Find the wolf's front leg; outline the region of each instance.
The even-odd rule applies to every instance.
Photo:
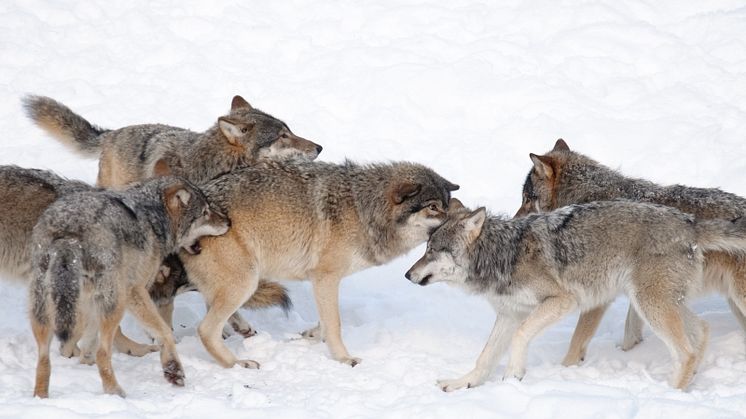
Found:
[[[333,358],[338,361],[353,367],[360,363],[361,359],[350,356],[341,338],[341,326],[338,301],[339,285],[341,278],[333,275],[325,275],[312,278],[314,294],[319,314],[321,329],[321,334],[327,345]]]
[[[464,388],[471,388],[482,384],[488,377],[499,361],[509,342],[511,336],[519,323],[519,317],[514,313],[498,313],[494,326],[486,345],[478,358],[474,369],[462,377],[457,379],[446,379],[438,380],[437,384],[443,391],[448,392]]]
[[[526,354],[529,342],[538,334],[550,325],[556,322],[572,311],[577,307],[577,302],[573,295],[569,294],[563,294],[556,296],[547,298],[533,310],[516,331],[513,336],[511,343],[510,358],[504,373],[504,378],[515,378],[522,379],[525,373]]]

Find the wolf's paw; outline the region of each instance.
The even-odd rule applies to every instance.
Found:
[[[344,357],[336,360],[348,366],[354,367],[361,363],[362,359],[354,357]]]
[[[247,327],[242,327],[240,328],[234,327],[234,331],[245,338],[249,338],[256,335],[258,333],[249,326]]]
[[[174,360],[169,360],[163,367],[163,371],[165,379],[170,383],[176,386],[183,387],[184,385],[185,375],[182,367],[178,361]]]
[[[126,350],[126,354],[131,356],[140,357],[144,356],[150,353],[160,351],[160,345],[152,345],[138,344],[137,346],[133,346]]]
[[[568,353],[563,360],[562,363],[563,366],[567,367],[579,365],[580,363],[584,361],[584,356],[580,356],[579,354],[572,354],[572,355]]]
[[[235,365],[238,365],[244,368],[253,369],[259,369],[261,365],[257,362],[252,360],[237,360]]]
[[[79,362],[81,364],[90,365],[94,365],[95,363],[95,355],[93,352],[87,351],[86,352],[82,352],[80,355]]]
[[[317,341],[323,340],[322,339],[322,335],[320,325],[315,327],[307,330],[301,333],[301,336],[306,339]]]
[[[123,389],[117,384],[112,386],[104,388],[104,392],[107,394],[116,395],[121,397],[125,399],[126,395]]]
[[[63,357],[68,358],[76,357],[80,356],[80,350],[76,344],[63,344],[60,348],[60,353]]]
[[[437,381],[437,384],[440,389],[445,392],[450,392],[464,388],[471,388],[479,384],[472,384],[470,378],[472,378],[467,376],[457,379],[442,379]]]
[[[644,340],[641,336],[635,337],[628,337],[626,335],[621,345],[621,349],[624,351],[628,351],[632,349]]]
[[[525,368],[513,367],[508,366],[504,373],[503,377],[503,381],[514,380],[521,381],[525,375]]]

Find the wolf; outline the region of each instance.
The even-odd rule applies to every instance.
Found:
[[[96,359],[105,393],[125,396],[118,384],[111,365],[111,348],[115,332],[126,308],[157,337],[161,346],[161,361],[165,378],[175,385],[184,386],[184,375],[170,328],[160,316],[148,292],[148,287],[155,277],[165,257],[181,248],[191,253],[199,253],[199,241],[202,237],[225,234],[230,225],[229,219],[211,206],[200,190],[186,180],[173,177],[162,177],[119,192],[109,191],[82,192],[61,197],[46,209],[32,232],[32,256],[33,276],[30,288],[30,313],[32,329],[39,350],[34,396],[48,397],[50,369],[49,346],[53,332],[63,344],[74,335],[77,328],[85,330],[85,339],[94,339],[100,335]]]
[[[26,284],[30,283],[32,277],[30,245],[33,228],[43,213],[53,202],[62,197],[80,192],[91,192],[100,190],[82,181],[66,179],[50,171],[24,168],[11,165],[0,165],[0,210],[4,215],[0,220],[0,274],[5,278]],[[194,288],[189,283],[177,258],[167,258],[166,268],[160,271],[149,290],[152,299],[170,322],[173,300],[177,294]],[[245,307],[255,309],[278,305],[287,310],[292,305],[285,289],[279,285],[269,282],[262,282],[259,288]],[[144,345],[130,340],[118,328],[113,345],[120,352],[135,356],[143,356],[160,348],[154,345]],[[76,339],[70,339],[61,348],[61,354],[66,357],[78,356],[83,350],[82,362],[92,363],[91,351],[95,348],[78,348]],[[239,316],[233,316],[230,324],[242,334],[254,334],[253,329]]]
[[[457,211],[452,203],[448,219],[429,239],[426,252],[404,276],[413,283],[423,285],[442,281],[464,287],[469,291],[486,297],[497,311],[497,319],[488,341],[473,370],[459,379],[438,381],[444,392],[482,384],[499,361],[504,350],[509,346],[509,358],[503,377],[521,379],[525,373],[526,350],[530,340],[547,327],[576,309],[583,311],[606,304],[622,293],[627,294],[635,308],[667,346],[676,365],[670,381],[673,387],[684,389],[691,381],[705,349],[708,335],[708,326],[685,306],[685,302],[701,280],[705,251],[740,252],[746,244],[746,219],[728,220],[697,220],[691,215],[667,206],[622,200],[570,205],[550,212],[509,219],[488,214],[483,207],[473,211],[464,209]]]
[[[361,360],[349,354],[341,338],[337,288],[342,278],[365,268],[383,264],[426,241],[429,233],[445,220],[451,192],[459,188],[425,166],[408,162],[362,165],[347,161],[342,164],[297,162],[265,161],[255,166],[238,169],[217,178],[203,187],[207,198],[232,218],[232,228],[225,236],[202,239],[201,255],[180,254],[189,277],[206,299],[209,309],[197,331],[208,352],[224,367],[239,366],[258,369],[259,364],[252,360],[238,360],[220,339],[220,330],[226,319],[252,295],[260,278],[311,279],[321,326],[304,335],[324,339],[333,358],[354,367]]]
[[[202,133],[160,124],[135,125],[113,130],[104,129],[92,124],[63,104],[48,97],[27,94],[22,101],[29,118],[45,131],[85,157],[100,156],[97,186],[108,188],[122,188],[133,182],[141,181],[156,176],[170,175],[181,176],[198,185],[238,167],[266,159],[289,159],[314,160],[322,150],[322,146],[294,134],[284,122],[252,106],[241,96],[234,96],[229,114],[220,117],[212,127]],[[290,300],[285,289],[277,283],[262,281],[259,294],[247,307],[260,308],[278,305],[285,310],[290,309]],[[176,287],[165,279],[184,282],[189,279],[162,275],[163,281],[155,282],[153,292],[160,295],[161,313],[168,319],[172,318],[174,292],[168,299],[158,288],[180,292],[187,291],[189,287]],[[256,334],[248,322],[238,313],[233,313],[229,323],[233,330],[245,337]],[[164,266],[164,272],[179,269],[177,259],[169,258]],[[130,341],[129,350],[142,351],[135,347],[136,343]]]
[[[92,124],[61,103],[45,96],[29,95],[23,98],[23,104],[28,116],[35,124],[73,150],[86,157],[99,157],[98,186],[109,188],[121,188],[131,183],[144,180],[163,173],[182,176],[198,185],[234,168],[268,158],[293,158],[314,160],[322,150],[322,146],[294,134],[284,122],[252,106],[239,95],[233,97],[230,113],[218,118],[217,122],[205,132],[199,133],[186,129],[159,124],[134,125],[114,130],[104,129]]]
[[[698,188],[681,185],[663,186],[642,179],[630,178],[601,164],[582,154],[571,150],[565,141],[560,138],[549,153],[542,155],[529,154],[533,164],[524,184],[522,204],[516,216],[545,211],[571,204],[621,198],[673,207],[690,214],[701,220],[714,219],[734,220],[746,215],[746,199],[714,188]],[[697,295],[718,292],[726,297],[732,312],[742,327],[746,332],[746,254],[714,250],[705,252],[705,265],[703,281],[697,289]],[[581,314],[563,365],[576,365],[584,359],[588,344],[608,306],[604,305]],[[642,340],[643,322],[632,307],[628,312],[622,349],[629,350]]]

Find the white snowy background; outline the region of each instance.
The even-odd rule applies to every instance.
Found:
[[[110,128],[153,121],[204,131],[228,110],[232,95],[241,94],[252,104],[285,120],[295,133],[324,145],[321,160],[338,162],[346,157],[360,161],[414,160],[428,165],[462,187],[456,195],[468,205],[486,205],[496,212],[513,213],[519,205],[521,185],[530,166],[528,152],[546,152],[560,136],[574,148],[626,173],[660,182],[719,187],[746,197],[746,2],[733,0],[529,1],[223,1],[196,2],[4,0],[0,5],[0,163],[50,169],[66,176],[94,182],[97,166],[95,160],[81,160],[29,123],[20,106],[21,95],[31,92],[57,98],[94,123]],[[628,353],[619,349],[627,300],[621,297],[607,314],[582,366],[565,368],[560,365],[578,315],[570,316],[531,344],[524,381],[501,382],[502,365],[482,387],[445,394],[434,385],[437,378],[455,378],[471,369],[495,319],[484,300],[440,284],[422,288],[405,281],[403,274],[424,248],[419,248],[392,263],[356,274],[342,282],[341,301],[344,339],[351,353],[364,359],[354,370],[329,359],[325,345],[297,339],[299,333],[318,320],[307,283],[288,283],[295,305],[287,318],[278,310],[244,313],[261,333],[249,339],[228,338],[231,350],[262,363],[261,370],[222,369],[209,357],[194,332],[205,310],[197,293],[177,298],[175,334],[187,377],[186,388],[171,387],[162,377],[157,353],[138,359],[116,353],[112,362],[128,398],[103,395],[96,369],[59,356],[54,344],[50,400],[31,398],[37,349],[28,327],[25,289],[17,283],[0,281],[0,417],[287,417],[402,418],[419,417],[726,418],[746,415],[746,364],[744,336],[721,296],[691,302],[696,312],[711,324],[711,341],[699,372],[687,393],[674,390],[665,384],[672,367],[665,345],[646,330],[646,341]],[[124,319],[125,332],[142,341],[146,336],[130,318]]]

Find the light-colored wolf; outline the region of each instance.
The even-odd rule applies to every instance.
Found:
[[[695,220],[693,216],[665,206],[620,200],[567,206],[549,213],[535,214],[510,220],[487,215],[485,209],[456,211],[453,203],[449,218],[429,239],[426,254],[405,274],[409,280],[420,285],[444,281],[465,287],[469,291],[485,296],[497,311],[497,317],[492,333],[473,370],[459,379],[439,381],[439,385],[445,391],[475,386],[484,382],[510,344],[509,360],[503,376],[523,378],[528,344],[538,333],[576,309],[583,311],[606,304],[622,293],[626,293],[634,306],[668,347],[675,365],[670,384],[682,390],[690,383],[706,347],[708,327],[684,305],[688,297],[701,281],[703,252],[716,250],[740,252],[746,244],[746,220]]]
[[[84,340],[100,340],[95,358],[106,394],[125,395],[117,382],[111,364],[111,348],[115,333],[126,307],[161,343],[161,361],[166,379],[176,385],[184,385],[184,373],[177,354],[171,329],[160,316],[148,292],[148,287],[155,278],[165,256],[183,248],[192,253],[199,253],[199,240],[204,236],[225,234],[230,224],[228,218],[212,208],[200,190],[184,179],[165,176],[119,192],[109,191],[81,192],[64,196],[56,201],[43,213],[32,233],[32,255],[33,277],[30,287],[30,314],[32,328],[39,350],[34,396],[48,397],[50,369],[49,347],[53,332],[63,344],[76,335],[76,330],[84,330]]]
[[[159,124],[134,125],[114,130],[103,129],[89,122],[63,104],[48,97],[29,95],[22,100],[27,114],[38,126],[83,156],[100,158],[97,185],[106,188],[122,188],[133,182],[143,181],[157,175],[179,175],[198,185],[233,169],[265,159],[289,159],[314,160],[322,150],[322,146],[294,134],[284,122],[252,106],[240,96],[233,97],[229,114],[219,118],[213,126],[201,134],[185,129]],[[189,284],[177,288],[172,281],[183,282],[189,279],[170,275],[171,271],[179,271],[181,262],[176,258],[169,258],[164,261],[162,280],[153,284],[153,293],[158,295],[162,315],[168,320],[172,318],[174,293],[168,294],[168,290],[181,291],[189,289]],[[260,286],[261,292],[249,303],[252,308],[279,306],[286,310],[291,306],[286,289],[277,283],[262,281]],[[256,334],[250,324],[236,311],[228,322],[234,331],[246,337]],[[133,352],[143,352],[148,346],[137,344],[118,332],[116,342],[126,342],[127,350]]]
[[[530,154],[533,165],[524,183],[522,205],[516,216],[550,210],[571,204],[621,198],[670,206],[694,215],[698,220],[711,219],[735,220],[746,215],[746,199],[714,188],[698,188],[680,185],[663,186],[641,179],[630,178],[570,149],[566,142],[560,139],[549,153],[542,155]],[[707,251],[705,255],[705,265],[703,281],[696,289],[696,294],[701,295],[711,292],[717,292],[725,296],[734,315],[746,332],[746,254],[717,251]],[[589,310],[581,314],[566,357],[563,365],[575,365],[584,359],[588,344],[608,306],[604,305]],[[642,340],[643,322],[631,306],[628,313],[622,347],[625,351],[630,349]]]
[[[450,193],[459,188],[423,165],[405,162],[373,165],[313,163],[289,163],[268,161],[252,167],[235,170],[205,185],[204,190],[209,200],[231,217],[232,228],[225,236],[203,239],[201,255],[180,254],[189,277],[206,299],[210,309],[197,330],[206,348],[221,365],[230,367],[236,364],[256,368],[259,364],[251,360],[237,360],[220,339],[221,328],[230,315],[254,293],[260,278],[311,279],[320,319],[320,333],[335,360],[354,366],[361,360],[350,356],[342,340],[338,304],[338,289],[341,278],[365,268],[383,264],[426,241],[429,233],[445,219]]]

